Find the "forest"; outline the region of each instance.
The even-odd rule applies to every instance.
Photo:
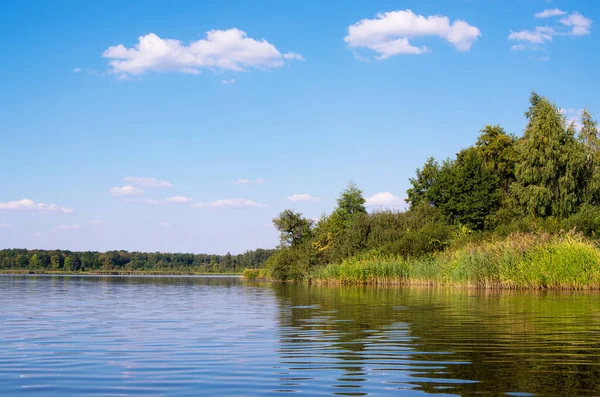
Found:
[[[305,280],[347,283],[395,283],[412,281],[429,284],[499,285],[515,287],[569,287],[600,285],[600,252],[596,243],[600,230],[600,140],[597,124],[587,109],[582,113],[580,123],[568,122],[559,106],[533,91],[526,114],[527,124],[522,136],[511,135],[498,125],[484,127],[473,145],[442,161],[429,157],[411,180],[407,195],[408,211],[386,210],[367,212],[362,191],[352,182],[342,192],[332,213],[315,222],[292,210],[285,210],[273,221],[280,234],[280,244],[275,254],[267,260],[265,271],[246,271],[246,278],[267,278],[277,280]]]
[[[239,273],[245,268],[256,268],[263,267],[266,260],[273,254],[274,250],[259,249],[236,255],[227,254],[223,255],[167,253],[153,253],[118,251],[110,251],[102,253],[93,251],[77,252],[58,250],[41,250],[5,249],[0,251],[0,271],[64,272],[71,273],[162,273],[170,274],[191,273]]]

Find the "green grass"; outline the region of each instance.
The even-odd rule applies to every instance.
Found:
[[[486,288],[537,289],[567,289],[600,288],[600,249],[596,243],[575,234],[565,234],[557,235],[516,233],[502,240],[469,244],[457,249],[451,249],[441,253],[413,259],[404,259],[400,257],[361,257],[348,259],[339,264],[333,264],[313,270],[309,277],[314,282],[340,284],[412,284],[445,285]]]

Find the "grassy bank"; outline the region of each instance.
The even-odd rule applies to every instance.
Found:
[[[515,233],[504,239],[468,244],[459,248],[452,248],[440,253],[414,258],[371,256],[365,255],[351,258],[339,263],[313,269],[306,278],[311,282],[330,284],[386,284],[441,285],[480,288],[541,289],[600,289],[600,248],[595,242],[576,234],[563,234],[559,235]],[[258,278],[250,274],[245,274],[245,278]]]

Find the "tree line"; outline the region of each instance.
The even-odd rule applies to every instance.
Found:
[[[315,222],[292,210],[285,210],[273,221],[280,234],[280,244],[276,253],[267,260],[267,276],[276,279],[303,279],[316,267],[339,262],[349,257],[388,256],[416,257],[433,253],[470,241],[505,237],[514,232],[543,232],[556,233],[562,230],[574,230],[595,238],[600,231],[600,139],[597,123],[587,110],[583,111],[579,130],[574,122],[569,123],[558,106],[534,91],[526,114],[527,124],[522,137],[507,133],[501,126],[485,126],[473,145],[462,150],[453,157],[440,162],[430,157],[411,180],[407,195],[408,211],[385,210],[367,213],[362,192],[353,182],[340,194],[334,211]]]
[[[43,250],[5,249],[0,251],[0,270],[56,271],[73,272],[151,272],[164,273],[232,273],[239,272],[246,268],[262,268],[267,259],[273,254],[275,250],[265,249],[259,249],[236,255],[229,254],[221,255],[170,253],[155,253],[116,251],[99,252],[91,251],[77,252],[62,250]]]

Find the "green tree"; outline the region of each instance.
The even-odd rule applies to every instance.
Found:
[[[435,206],[435,199],[432,194],[431,188],[435,186],[440,174],[440,165],[433,157],[429,157],[421,169],[416,169],[416,178],[410,178],[409,181],[412,187],[407,190],[407,202],[409,203],[411,210],[421,205]]]
[[[511,185],[511,192],[516,198],[524,213],[539,217],[552,216],[564,217],[576,211],[582,200],[582,182],[585,171],[585,157],[583,147],[574,137],[574,128],[567,128],[565,120],[556,105],[534,92],[530,100],[531,104],[529,110],[526,114],[528,118],[528,124],[523,137],[519,142],[518,147],[517,162],[515,168],[516,182]]]
[[[479,136],[475,146],[486,167],[496,175],[503,191],[508,192],[509,185],[514,181],[515,165],[517,157],[516,145],[517,139],[513,136],[506,133],[505,130],[498,125],[494,126],[486,125]]]
[[[341,193],[337,200],[337,207],[334,212],[336,216],[340,218],[345,225],[357,214],[366,214],[367,212],[365,205],[366,200],[364,199],[362,190],[353,182],[349,182],[346,188]]]
[[[283,247],[289,246],[296,247],[306,237],[311,235],[311,231],[313,224],[312,220],[304,218],[302,214],[288,209],[279,214],[277,218],[273,219],[273,224],[280,233],[280,242]]]
[[[585,201],[590,204],[595,205],[600,205],[600,140],[597,122],[593,118],[591,114],[586,110],[584,110],[581,117],[582,127],[578,136],[579,141],[584,145],[587,164],[587,171],[585,176],[587,185]]]

